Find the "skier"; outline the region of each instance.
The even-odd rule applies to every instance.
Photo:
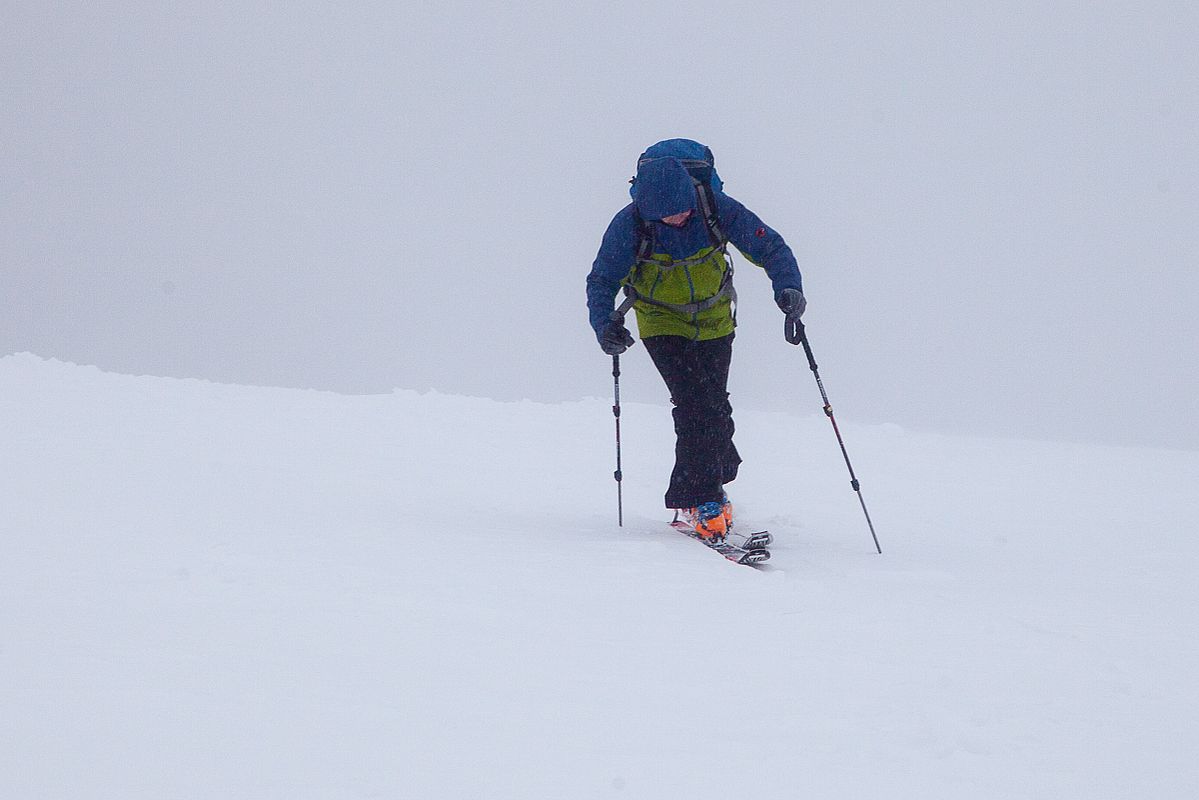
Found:
[[[608,227],[586,283],[590,321],[603,352],[616,357],[635,343],[623,320],[630,306],[636,313],[638,331],[671,396],[676,437],[675,460],[664,505],[710,543],[723,540],[732,523],[732,507],[723,486],[735,479],[741,459],[733,443],[734,424],[727,386],[735,324],[735,295],[727,246],[730,242],[751,262],[765,269],[772,282],[776,303],[785,315],[785,336],[790,343],[800,344],[802,331],[798,322],[806,307],[800,272],[794,256],[782,237],[736,200],[723,193],[723,185],[714,168],[710,149],[690,139],[670,139],[657,143],[642,153],[630,192],[634,201],[617,213]],[[627,299],[614,311],[614,299],[623,286]]]

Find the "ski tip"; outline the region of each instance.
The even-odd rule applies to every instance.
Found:
[[[769,547],[774,542],[772,534],[768,531],[758,531],[753,533],[749,534],[744,537],[745,542],[750,546],[755,546],[761,548]]]
[[[762,563],[770,559],[770,551],[763,549],[748,550],[740,560],[740,563],[747,564],[755,564]]]

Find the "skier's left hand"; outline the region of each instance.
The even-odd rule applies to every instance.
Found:
[[[800,289],[788,288],[782,291],[777,299],[777,304],[785,315],[785,338],[789,343],[797,345],[803,341],[804,330],[801,318],[806,308],[806,300]]]

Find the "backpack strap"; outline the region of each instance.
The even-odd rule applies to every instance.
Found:
[[[737,298],[732,282],[732,269],[728,268],[723,276],[720,287],[715,294],[702,301],[684,304],[674,304],[661,301],[641,295],[631,284],[625,284],[624,289],[626,298],[612,314],[611,319],[616,320],[622,320],[634,303],[638,301],[686,315],[694,315],[713,308],[726,297],[735,305]]]
[[[723,250],[727,249],[728,240],[725,236],[719,222],[719,218],[714,191],[709,183],[693,178],[700,207],[710,238],[714,247]]]

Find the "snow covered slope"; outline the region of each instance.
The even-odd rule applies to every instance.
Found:
[[[736,566],[665,528],[660,499],[672,447],[667,408],[625,407],[626,527],[616,528],[611,409],[607,400],[552,406],[412,393],[365,397],[123,376],[22,355],[0,359],[0,797],[11,798],[868,798],[1183,798],[1198,784],[1195,497],[1199,454],[951,438],[842,423],[885,553],[875,554],[825,419],[740,413],[738,442],[747,463],[732,491],[743,524],[772,529],[778,542],[768,571]]]

